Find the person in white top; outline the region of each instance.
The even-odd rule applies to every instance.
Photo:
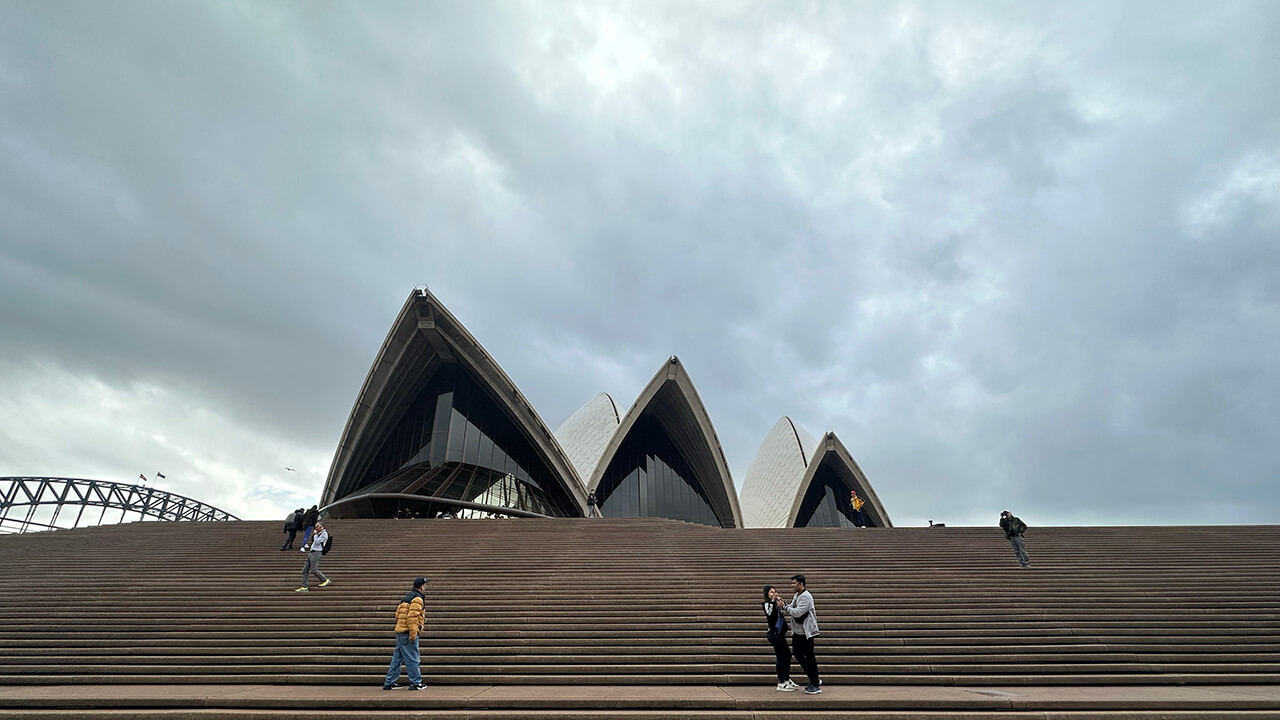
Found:
[[[323,555],[323,550],[328,540],[328,534],[324,527],[323,523],[317,522],[314,528],[315,532],[309,544],[303,546],[302,550],[306,551],[306,559],[302,573],[301,586],[294,592],[308,592],[309,576],[313,574],[321,580],[320,588],[331,584],[331,580],[320,571],[320,562]]]

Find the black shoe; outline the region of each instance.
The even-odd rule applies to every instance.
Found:
[[[811,685],[806,686],[804,690],[805,694],[813,695],[815,694],[819,694],[822,692],[821,688],[817,685],[809,684]]]
[[[391,685],[386,685],[382,686],[382,690],[387,691],[393,690],[403,686],[395,684]]]
[[[407,686],[407,690],[414,691],[425,690],[427,686],[424,684],[411,684]]]

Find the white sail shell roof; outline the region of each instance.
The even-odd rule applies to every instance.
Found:
[[[555,430],[554,434],[577,473],[578,477],[585,481],[591,477],[601,457],[620,424],[620,416],[615,402],[608,393],[600,393],[578,409]]]
[[[788,514],[805,475],[809,460],[813,455],[817,444],[813,438],[785,415],[773,427],[765,437],[747,470],[740,499],[745,528],[776,528],[788,526]]]

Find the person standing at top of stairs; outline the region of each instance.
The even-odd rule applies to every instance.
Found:
[[[856,490],[850,490],[850,500],[854,515],[854,522],[855,526],[861,528],[867,525],[866,519],[862,509],[865,503],[858,495]]]
[[[588,509],[588,513],[587,517],[594,517],[598,518],[602,516],[598,506],[597,498],[594,490],[588,492],[587,499]]]
[[[420,673],[420,659],[419,636],[425,624],[425,596],[422,589],[429,580],[424,577],[416,577],[413,582],[413,589],[401,599],[396,610],[396,646],[382,688],[387,691],[396,688],[402,665],[407,673],[409,681],[408,689],[412,691],[425,689]]]
[[[1023,536],[1027,528],[1024,522],[1015,516],[1008,510],[1004,510],[1001,514],[999,525],[1004,532],[1012,547],[1019,563],[1022,568],[1029,568],[1030,562],[1025,547]]]
[[[783,604],[780,597],[776,601],[789,615],[791,619],[793,653],[808,677],[808,684],[805,688],[805,694],[818,694],[822,692],[818,666],[814,650],[814,639],[820,634],[816,616],[816,607],[813,597],[808,590],[805,576],[801,574],[791,576],[791,584],[795,593],[791,602]]]
[[[311,536],[315,526],[318,522],[319,518],[318,506],[314,505],[305,513],[302,521],[304,530],[303,545],[302,551],[306,551],[307,546],[310,544]]]
[[[324,587],[331,584],[331,580],[320,571],[320,562],[329,539],[329,535],[325,529],[323,523],[316,523],[315,528],[315,534],[311,544],[303,546],[302,550],[308,554],[302,571],[301,586],[294,592],[308,592],[309,576],[313,574],[321,580],[320,587]]]

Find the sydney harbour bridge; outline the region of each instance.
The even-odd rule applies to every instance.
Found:
[[[220,509],[188,497],[136,484],[87,479],[51,477],[0,477],[0,533],[14,533],[111,524],[141,520],[190,521],[230,521],[239,519]]]

